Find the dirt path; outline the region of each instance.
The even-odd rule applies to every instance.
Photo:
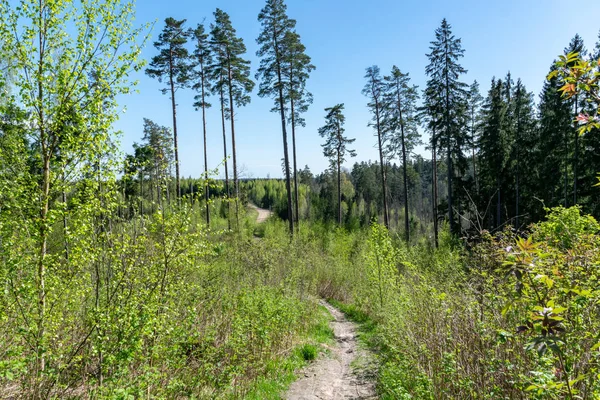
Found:
[[[257,211],[258,213],[257,219],[256,222],[260,224],[260,223],[264,222],[273,214],[272,211],[260,208],[253,204],[248,204],[248,207]]]
[[[353,399],[376,399],[374,384],[368,377],[369,365],[369,358],[367,353],[358,347],[356,331],[356,325],[348,321],[341,312],[327,303],[323,301],[321,304],[326,307],[335,319],[331,324],[335,337],[336,344],[330,348],[330,356],[318,360],[303,370],[303,377],[292,384],[284,398],[288,400],[305,400],[320,399],[324,400]]]

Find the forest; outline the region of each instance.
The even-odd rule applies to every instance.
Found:
[[[362,95],[371,120],[365,120],[379,159],[351,163],[361,150],[346,132],[346,104],[332,104],[322,110],[315,150],[330,163],[326,171],[314,171],[298,156],[297,139],[314,98],[307,85],[316,68],[284,0],[265,0],[256,13],[257,38],[240,38],[228,13],[220,8],[200,22],[168,17],[156,23],[137,23],[135,3],[123,0],[0,0],[0,399],[311,399],[315,398],[398,399],[600,399],[600,173],[600,42],[586,45],[578,34],[550,57],[542,93],[531,93],[518,76],[490,76],[490,90],[483,94],[477,81],[466,82],[465,49],[446,18],[433,33],[422,70],[426,87],[413,85],[403,58],[387,72],[375,65],[365,66]],[[271,117],[280,123],[282,178],[246,178],[238,154],[244,120],[238,113],[257,96],[272,101]],[[115,126],[123,110],[118,101],[135,90],[137,71],[158,82],[172,122],[166,127],[148,117],[140,121],[141,139],[123,154]],[[179,143],[185,131],[177,128],[183,93],[192,93],[203,147],[197,151],[204,169],[195,176],[183,177]],[[316,371],[329,360],[341,359],[340,388]],[[321,378],[330,395],[296,395]],[[257,42],[259,65],[251,64],[245,41]],[[223,141],[219,148],[208,147],[211,136]],[[219,121],[209,121],[211,106],[218,110]],[[143,47],[153,48],[150,60],[141,57]]]

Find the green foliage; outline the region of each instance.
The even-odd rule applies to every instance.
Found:
[[[504,399],[524,397],[535,399],[574,398],[594,399],[600,392],[598,377],[599,354],[598,297],[599,225],[591,216],[581,216],[579,208],[549,210],[547,221],[532,226],[529,239],[519,238],[508,230],[493,236],[486,233],[464,251],[444,228],[437,251],[426,242],[407,248],[402,240],[392,241],[383,227],[374,224],[365,247],[357,249],[364,255],[364,263],[341,265],[342,270],[333,267],[325,273],[334,287],[327,292],[347,305],[335,303],[353,319],[368,327],[367,344],[377,350],[379,365],[378,388],[381,398],[461,398]],[[336,247],[350,249],[354,242],[349,238],[344,241],[336,238]],[[379,280],[377,254],[385,267]],[[382,287],[384,301],[377,295]]]
[[[389,301],[397,282],[397,271],[396,267],[397,259],[397,253],[396,248],[392,245],[392,241],[386,228],[378,224],[373,224],[370,233],[368,240],[369,251],[366,262],[368,270],[368,277],[371,287],[369,294],[372,303],[379,303],[379,306],[382,310]]]

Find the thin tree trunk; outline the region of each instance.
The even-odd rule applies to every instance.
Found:
[[[173,129],[174,153],[175,159],[176,181],[176,190],[178,201],[181,196],[180,177],[180,170],[178,148],[177,120],[176,115],[176,109],[175,90],[173,76],[173,68],[172,49],[169,58],[169,78],[171,95],[172,105]]]
[[[228,57],[228,78],[229,98],[231,130],[232,144],[233,166],[235,201],[236,228],[239,232],[239,187],[237,167],[236,148],[235,134],[234,109],[233,93],[232,74],[229,56]]]
[[[39,42],[38,85],[38,119],[40,134],[40,141],[43,160],[43,168],[42,189],[39,231],[40,235],[40,247],[38,265],[38,312],[36,350],[37,352],[37,371],[36,375],[38,379],[45,370],[44,338],[45,334],[46,298],[45,276],[46,272],[45,260],[47,253],[48,223],[50,184],[50,160],[52,153],[52,149],[48,148],[48,140],[44,125],[45,121],[43,106],[44,95],[42,78],[43,78],[44,51],[43,28],[43,1],[39,0],[39,15],[38,38]]]
[[[519,221],[520,191],[520,186],[519,188],[520,182],[520,157],[518,149],[517,151],[517,155],[516,174],[516,225],[517,229],[519,229]]]
[[[62,182],[63,186],[62,191],[62,201],[64,206],[63,217],[63,236],[65,255],[65,259],[68,263],[69,259],[69,253],[68,230],[68,225],[66,212],[67,208],[67,197],[65,188],[66,184],[66,179],[65,172],[63,164],[62,178]],[[120,211],[120,206],[119,209]]]
[[[471,127],[472,155],[473,173],[473,175],[476,189],[476,193],[478,197],[479,195],[479,183],[477,178],[476,159],[476,153],[475,148],[476,150],[475,141],[475,128],[474,121],[475,115],[474,110],[472,110],[471,117],[472,124]]]
[[[379,104],[378,100],[374,96],[375,104],[376,120],[376,124],[378,139],[378,145],[380,160],[381,171],[382,187],[383,202],[384,214],[384,224],[389,230],[389,215],[387,197],[387,180],[386,175],[384,158],[383,151],[383,141],[380,120],[380,115]]]
[[[225,109],[223,88],[221,84],[220,92],[221,114],[222,123],[223,143],[224,155],[225,183],[225,187],[227,207],[228,212],[227,213],[228,229],[231,230],[230,211],[230,202],[229,177],[228,172],[227,149],[227,143],[225,123]]]
[[[405,238],[407,243],[411,242],[410,241],[410,232],[409,215],[408,194],[407,171],[407,163],[406,144],[404,127],[404,123],[402,113],[400,91],[397,89],[397,105],[399,114],[401,131],[402,148],[403,168],[404,191],[405,205]]]
[[[500,227],[502,223],[501,216],[501,188],[499,170],[497,173],[497,200],[496,221],[496,228]]]
[[[288,217],[290,234],[294,235],[294,224],[293,209],[291,187],[290,169],[288,148],[284,102],[284,98],[282,85],[281,66],[281,62],[279,52],[276,32],[274,30],[273,35],[277,69],[277,77],[279,97],[279,105],[281,118],[284,153],[284,163],[286,179],[287,200],[288,206]]]
[[[446,85],[445,90],[445,124],[447,139],[447,151],[448,173],[448,214],[451,233],[455,233],[454,221],[453,206],[453,161],[451,155],[451,151],[452,147],[451,142],[450,118],[449,111],[450,113],[449,94],[449,73],[447,67],[444,72]],[[449,53],[447,37],[445,40],[445,48],[446,68],[449,63],[448,55]]]
[[[438,236],[438,196],[437,173],[437,167],[436,150],[437,142],[434,138],[432,148],[432,183],[433,205],[433,213],[434,235],[435,247],[438,248],[439,247]],[[433,132],[434,137],[436,132]]]
[[[295,215],[296,229],[299,230],[299,194],[298,190],[297,167],[296,140],[295,129],[296,122],[295,119],[295,109],[294,100],[292,95],[290,100],[291,112],[291,122],[292,136],[293,158],[293,171],[294,187],[295,209]]]
[[[577,128],[577,122],[574,123],[575,133],[575,147],[574,156],[573,169],[574,173],[573,184],[573,198],[574,200],[573,205],[577,205],[578,199],[577,187],[578,173],[578,164],[579,142],[579,134]],[[575,98],[575,115],[578,116],[578,96],[576,93]]]
[[[339,123],[337,129],[338,142],[337,155],[337,175],[338,197],[338,222],[341,227],[342,224],[342,205],[341,182],[341,146],[342,140]]]
[[[201,85],[202,107],[203,132],[204,150],[204,155],[205,189],[206,213],[206,218],[207,226],[210,227],[210,211],[209,202],[210,198],[209,179],[208,167],[207,146],[207,130],[206,117],[205,94],[205,74],[204,65],[205,64],[201,63]]]
[[[518,230],[520,226],[519,223],[520,189],[520,147],[522,143],[522,128],[521,113],[520,106],[517,106],[517,116],[516,114],[517,122],[517,127],[516,150],[516,205],[515,210],[516,214],[515,217],[516,221],[515,225]],[[521,96],[520,87],[517,89],[519,90],[518,95]]]

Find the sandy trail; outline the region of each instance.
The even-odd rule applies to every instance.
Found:
[[[272,211],[260,208],[253,204],[248,204],[248,207],[257,211],[258,213],[257,219],[256,222],[258,223],[262,223],[264,222],[273,214]]]
[[[325,302],[321,302],[329,311],[335,319],[331,324],[334,333],[336,344],[330,348],[331,355],[325,358],[321,358],[303,370],[303,377],[292,384],[284,398],[288,400],[306,400],[321,399],[325,400],[352,399],[376,399],[374,383],[366,377],[368,369],[368,354],[358,348],[355,324],[348,321],[340,311]]]

